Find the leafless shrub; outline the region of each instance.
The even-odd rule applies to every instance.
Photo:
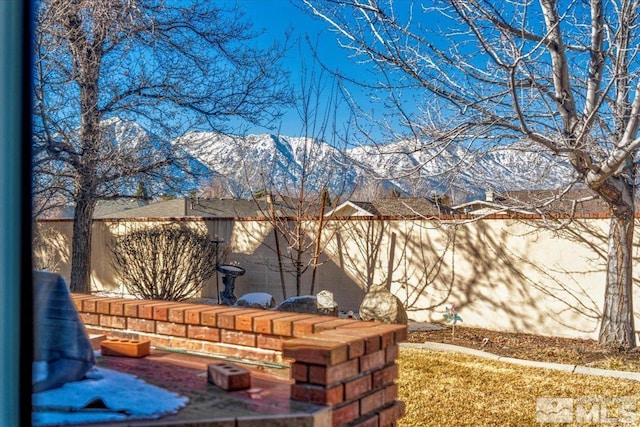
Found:
[[[207,235],[183,226],[170,225],[135,230],[115,238],[109,246],[117,277],[131,294],[149,299],[180,301],[193,297],[199,292],[205,281],[215,273],[215,246],[209,239]]]

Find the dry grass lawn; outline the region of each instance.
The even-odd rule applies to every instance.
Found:
[[[442,353],[416,349],[402,348],[398,361],[400,375],[398,380],[400,399],[406,403],[406,416],[400,420],[399,427],[420,426],[519,426],[552,425],[536,423],[536,399],[540,397],[565,398],[583,398],[587,397],[606,398],[635,397],[637,412],[640,417],[640,382],[595,376],[579,375],[544,369],[532,368],[455,353]],[[607,416],[616,418],[617,414],[612,408]]]

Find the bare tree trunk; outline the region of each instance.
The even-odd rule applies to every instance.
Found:
[[[606,284],[602,319],[599,337],[599,344],[606,347],[627,350],[635,348],[636,344],[634,323],[632,289],[633,288],[632,267],[633,258],[632,253],[634,225],[634,209],[633,204],[626,208],[622,214],[614,212],[610,222]]]
[[[71,292],[84,293],[88,294],[91,290],[90,279],[91,271],[90,267],[91,253],[92,223],[95,201],[89,198],[83,197],[78,199],[74,214],[73,233],[72,244],[70,288]]]
[[[314,248],[312,269],[312,274],[311,287],[310,294],[314,294],[315,290],[315,285],[317,277],[318,264],[319,256],[321,249],[321,245],[322,233],[324,225],[324,218],[326,203],[328,195],[328,189],[324,188],[321,194],[321,201],[318,224],[318,228]]]

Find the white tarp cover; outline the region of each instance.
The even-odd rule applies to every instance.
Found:
[[[34,305],[34,342],[33,375],[32,383],[34,392],[46,390],[59,387],[68,382],[77,381],[83,378],[88,370],[95,365],[95,356],[89,338],[76,310],[64,278],[58,274],[41,271],[34,271],[33,281]]]

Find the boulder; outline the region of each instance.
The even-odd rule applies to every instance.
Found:
[[[386,289],[385,285],[377,285],[371,287],[365,296],[360,306],[359,314],[362,321],[373,320],[385,323],[390,323],[407,324],[408,318],[403,305],[399,299],[388,290]]]
[[[235,305],[240,307],[244,307],[264,309],[271,309],[275,307],[276,303],[274,298],[271,294],[267,293],[259,292],[253,293],[248,293],[242,296],[237,300]]]
[[[274,310],[281,311],[303,313],[315,314],[319,314],[317,306],[317,297],[314,295],[305,295],[301,296],[293,297],[288,298],[279,304]]]

